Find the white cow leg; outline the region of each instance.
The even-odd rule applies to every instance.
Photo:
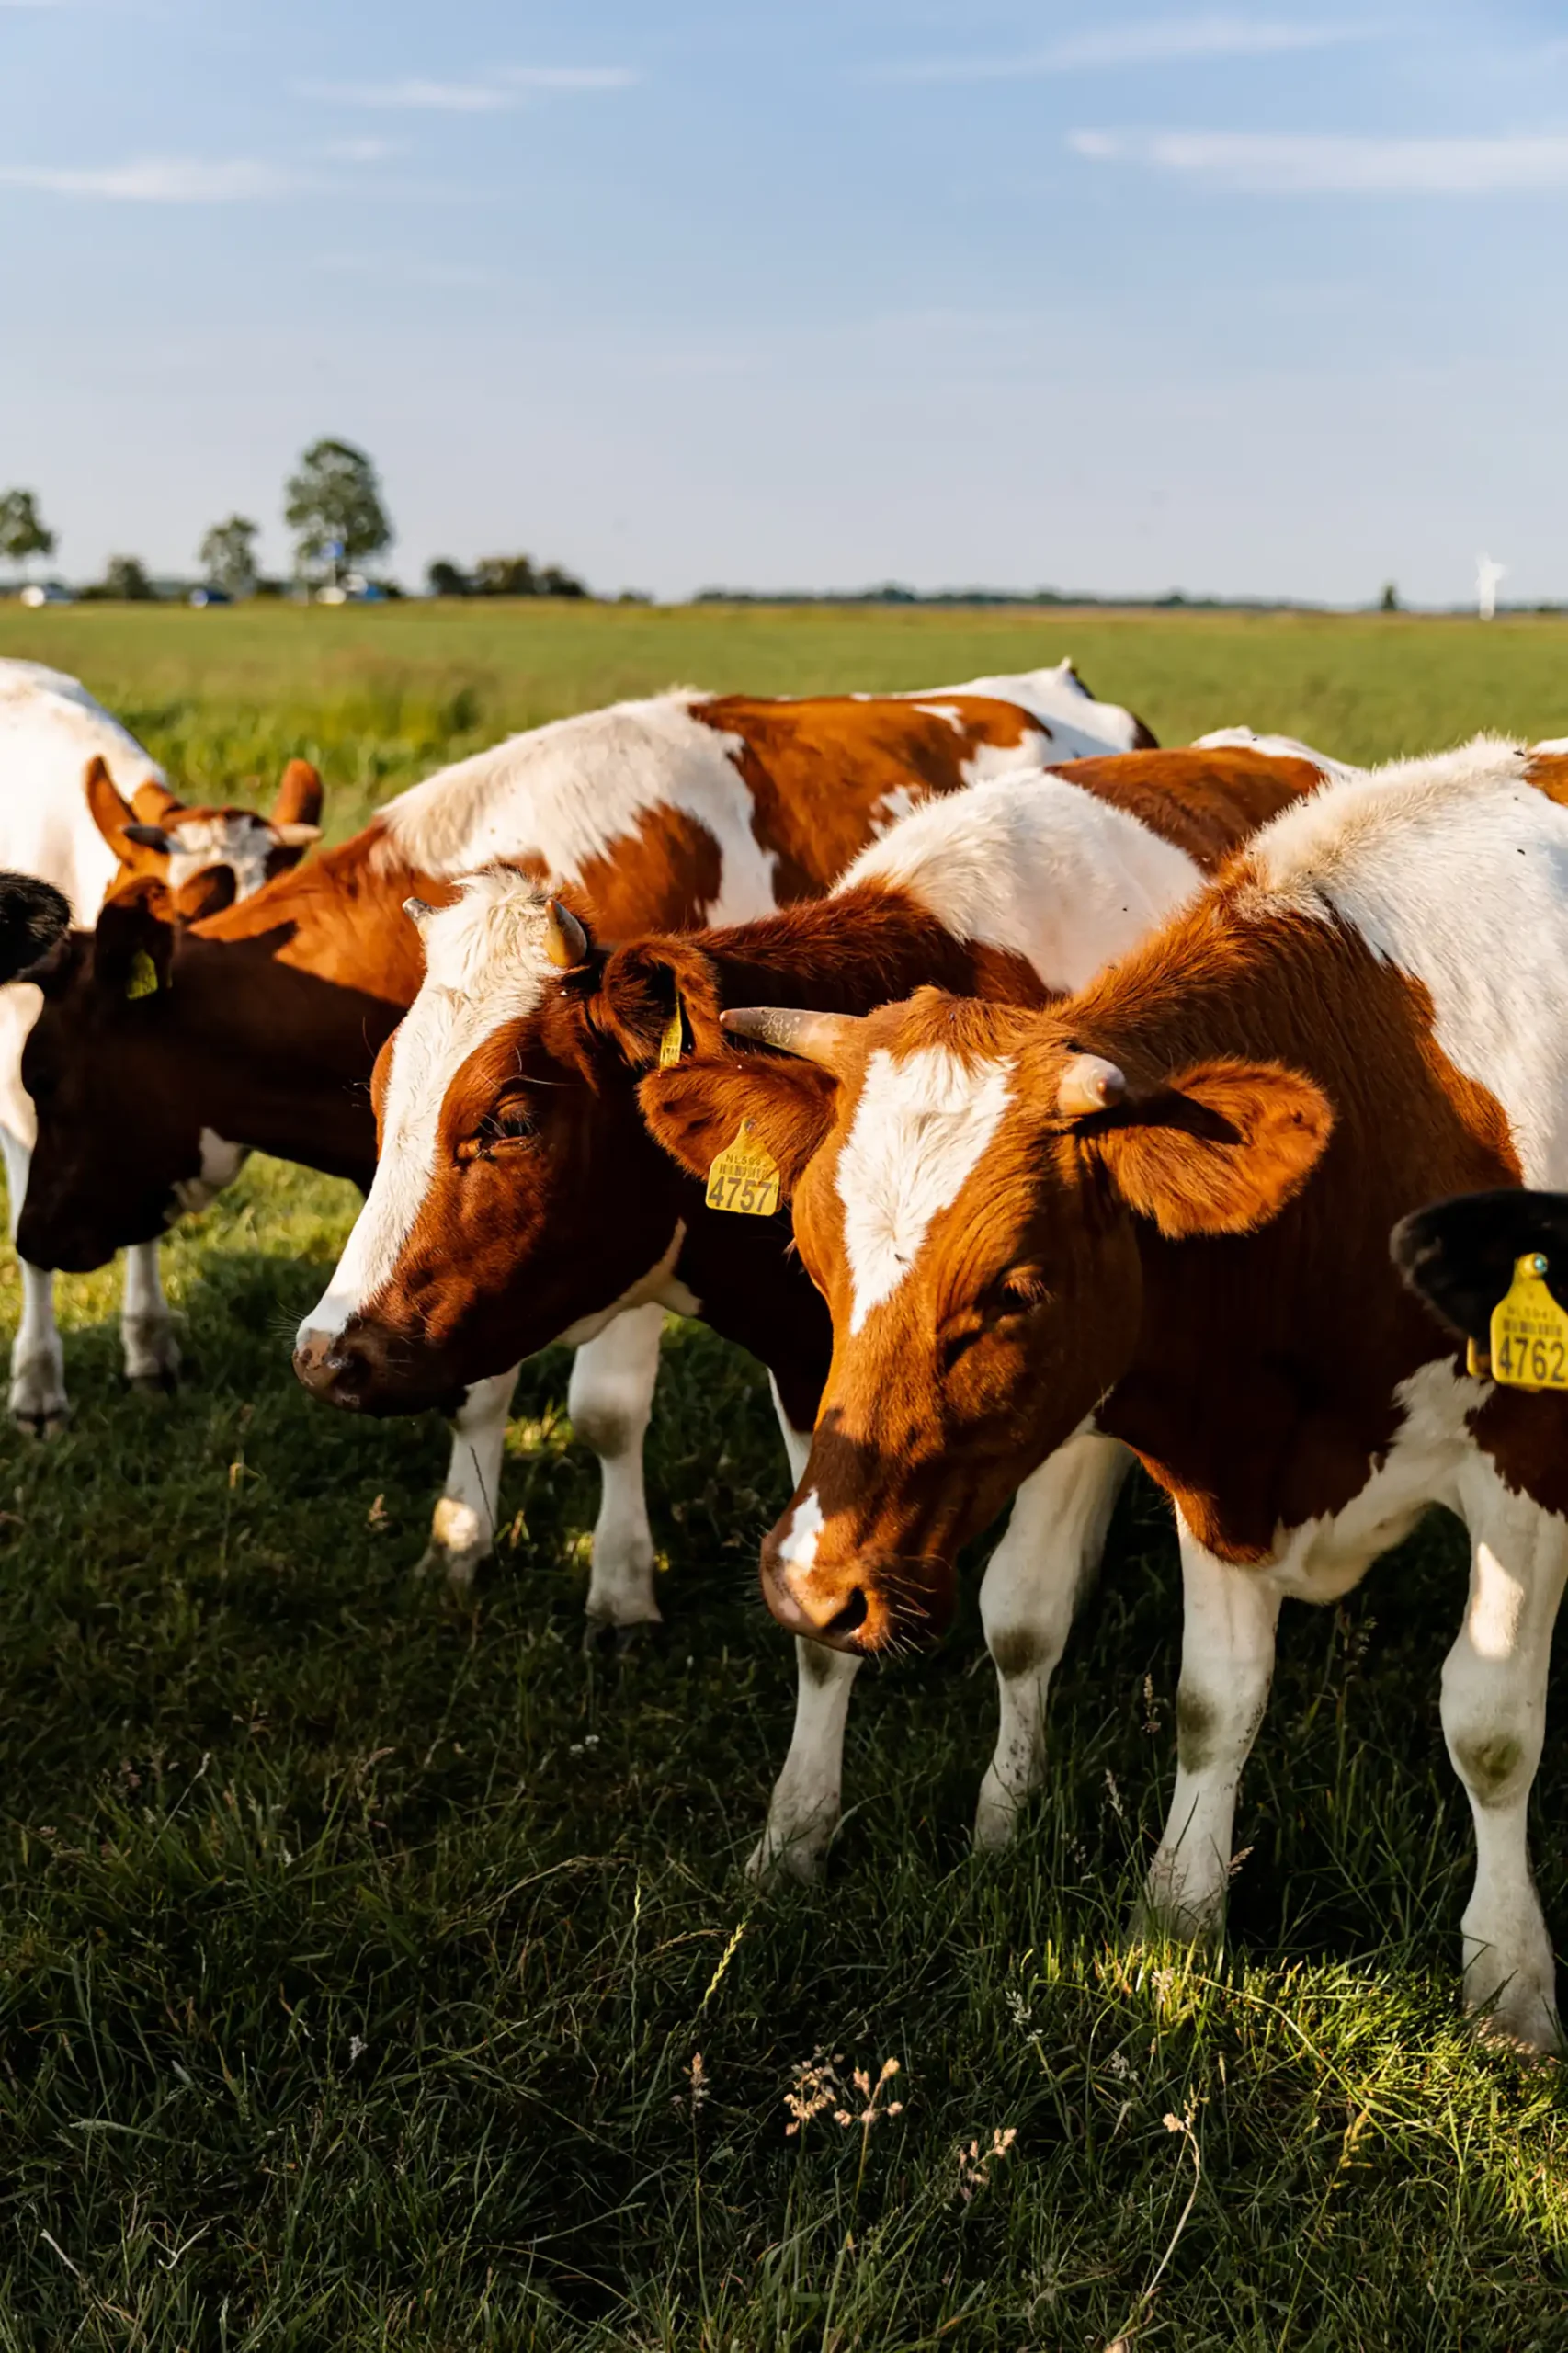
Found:
[[[1177,1705],[1178,1768],[1170,1813],[1145,1885],[1144,1915],[1151,1923],[1183,1938],[1208,1938],[1221,1928],[1232,1851],[1238,1780],[1263,1717],[1272,1672],[1279,1597],[1266,1571],[1226,1563],[1202,1547],[1178,1519],[1183,1569],[1184,1630]]]
[[[764,1834],[747,1860],[747,1875],[759,1881],[785,1873],[808,1881],[817,1877],[841,1813],[843,1747],[851,1686],[863,1662],[860,1657],[797,1637],[797,1701],[790,1750],[772,1793]],[[810,1454],[812,1432],[796,1430],[790,1422],[770,1375],[770,1384],[790,1463],[792,1486],[798,1484]]]
[[[973,1835],[976,1847],[994,1850],[1011,1842],[1020,1808],[1044,1779],[1048,1688],[1064,1647],[1085,1580],[1099,1562],[1111,1513],[1132,1457],[1118,1440],[1086,1431],[1071,1438],[1019,1487],[1007,1529],[988,1563],[979,1597],[986,1640],[997,1674],[999,1710],[998,1742],[980,1790]]]
[[[62,1346],[54,1315],[52,1274],[18,1260],[22,1295],[22,1315],[11,1353],[9,1408],[18,1425],[40,1438],[53,1435],[62,1428],[70,1415],[65,1389]],[[0,1151],[4,1157],[8,1192],[13,1239],[26,1194],[31,1158],[30,1149],[5,1127],[0,1127]]]
[[[1462,1923],[1465,2004],[1483,2015],[1488,2030],[1518,2046],[1545,2052],[1561,2047],[1553,1954],[1533,1881],[1528,1843],[1528,1804],[1542,1746],[1552,1630],[1568,1565],[1568,1524],[1504,1486],[1483,1458],[1467,1468],[1462,1495],[1473,1548],[1466,1617],[1442,1671],[1441,1715],[1448,1753],[1471,1801],[1476,1844],[1476,1875]]]
[[[656,1384],[665,1310],[654,1302],[626,1310],[576,1351],[568,1393],[568,1411],[575,1435],[598,1456],[601,1478],[600,1507],[593,1536],[585,1647],[625,1646],[663,1618],[654,1593],[654,1552],[644,1488],[643,1445]]]
[[[125,1377],[133,1385],[167,1392],[175,1389],[180,1357],[170,1312],[161,1284],[157,1242],[132,1245],[124,1255],[121,1313],[121,1335]]]
[[[499,1485],[510,1403],[518,1368],[473,1384],[451,1424],[453,1444],[446,1483],[435,1508],[430,1540],[416,1571],[420,1576],[441,1579],[460,1592],[471,1586],[478,1564],[488,1556],[494,1547]]]

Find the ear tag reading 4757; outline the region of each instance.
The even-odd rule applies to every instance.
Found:
[[[137,949],[131,958],[125,995],[128,1001],[135,1001],[155,994],[159,986],[157,972],[152,958],[144,949]]]
[[[669,1023],[662,1035],[658,1056],[658,1067],[665,1070],[680,1063],[685,1048],[685,1039],[682,1004],[677,994],[675,1008]]]
[[[1549,1261],[1538,1252],[1517,1257],[1509,1290],[1493,1312],[1490,1328],[1490,1371],[1498,1383],[1528,1389],[1568,1390],[1568,1314],[1547,1288],[1544,1278]],[[1472,1371],[1480,1370],[1473,1342],[1470,1345],[1468,1362]]]
[[[707,1205],[712,1209],[743,1214],[768,1216],[778,1209],[779,1195],[779,1171],[777,1165],[752,1134],[751,1122],[744,1120],[735,1140],[710,1163],[706,1191]]]

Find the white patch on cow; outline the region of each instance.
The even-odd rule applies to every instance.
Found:
[[[1568,1186],[1568,1029],[1561,1017],[1562,975],[1568,970],[1568,813],[1526,781],[1528,754],[1522,746],[1480,738],[1437,757],[1403,762],[1337,783],[1283,813],[1256,837],[1250,857],[1259,883],[1256,913],[1264,917],[1282,908],[1352,926],[1379,957],[1422,985],[1432,1000],[1437,1041],[1457,1069],[1490,1090],[1505,1108],[1527,1186]]]
[[[557,1336],[559,1343],[582,1348],[597,1338],[617,1317],[647,1305],[657,1305],[661,1310],[687,1317],[699,1317],[702,1303],[674,1270],[687,1239],[687,1223],[677,1219],[670,1243],[654,1266],[606,1307],[585,1313]]]
[[[921,902],[955,938],[1024,956],[1051,990],[1073,991],[1084,985],[1103,965],[1127,951],[1200,887],[1204,877],[1192,859],[1128,813],[1051,772],[1030,767],[923,805],[860,855],[835,888],[839,892],[871,881],[905,890]]]
[[[843,1211],[845,1245],[852,1283],[851,1335],[858,1335],[872,1310],[893,1294],[915,1262],[934,1218],[952,1204],[990,1142],[1011,1096],[1012,1063],[967,1063],[944,1049],[933,1047],[897,1061],[884,1050],[871,1055],[851,1128],[838,1160],[835,1181]]]
[[[233,811],[210,816],[181,818],[164,826],[170,843],[167,870],[168,886],[175,892],[210,869],[226,865],[233,872],[236,897],[244,899],[261,888],[267,879],[267,859],[278,844],[273,829],[265,818],[248,811]]]
[[[546,951],[547,899],[537,885],[510,870],[494,870],[466,878],[458,900],[423,918],[426,977],[393,1038],[382,1115],[381,1142],[374,1180],[325,1294],[301,1325],[300,1333],[335,1336],[353,1315],[367,1309],[392,1277],[420,1211],[432,1176],[441,1108],[450,1082],[464,1062],[495,1029],[533,1011],[556,970]]]
[[[720,848],[722,888],[700,919],[717,926],[748,919],[776,904],[773,855],[759,845],[753,831],[754,800],[739,768],[740,738],[714,730],[691,714],[705,699],[684,691],[613,706],[530,730],[438,772],[390,802],[383,811],[383,854],[428,875],[453,878],[496,858],[536,858],[561,884],[580,883],[588,866],[636,835],[642,820],[653,811],[672,810],[705,826]]]
[[[1134,748],[1139,725],[1133,714],[1121,707],[1099,702],[1086,692],[1073,671],[1070,657],[1027,674],[987,676],[941,688],[923,690],[907,698],[926,706],[944,703],[949,697],[978,696],[1014,703],[1042,722],[1051,736],[1051,757],[1067,759],[1129,751]]]
[[[1194,740],[1192,749],[1246,749],[1270,757],[1301,759],[1316,767],[1325,781],[1338,781],[1365,772],[1335,760],[1297,739],[1279,734],[1260,733],[1246,726],[1239,725],[1211,731]]]
[[[825,1518],[815,1489],[811,1489],[791,1509],[777,1542],[776,1551],[777,1558],[785,1570],[806,1573],[813,1566]]]
[[[173,1188],[180,1211],[193,1213],[206,1208],[214,1197],[234,1180],[249,1155],[249,1148],[220,1137],[212,1129],[203,1126],[199,1131],[199,1169],[197,1177],[176,1183]]]

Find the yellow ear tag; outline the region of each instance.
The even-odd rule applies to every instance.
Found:
[[[749,1120],[743,1121],[735,1140],[712,1161],[709,1171],[706,1196],[707,1205],[712,1209],[765,1217],[778,1210],[779,1196],[779,1173],[777,1164],[753,1137]]]
[[[679,1063],[684,1051],[683,1009],[678,996],[669,1023],[661,1038],[658,1057],[658,1068],[667,1069]]]
[[[1510,1290],[1493,1312],[1490,1329],[1491,1376],[1501,1384],[1529,1389],[1568,1390],[1568,1314],[1549,1290],[1544,1279],[1548,1263],[1542,1255],[1531,1252],[1517,1258]]]
[[[157,993],[159,985],[157,972],[151,957],[145,949],[138,949],[131,959],[125,995],[128,1001],[135,1001]]]

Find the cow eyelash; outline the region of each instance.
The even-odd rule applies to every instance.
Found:
[[[465,1161],[491,1155],[497,1147],[531,1141],[537,1133],[537,1123],[530,1108],[517,1097],[498,1106],[485,1116],[478,1130],[459,1146],[459,1157]]]

